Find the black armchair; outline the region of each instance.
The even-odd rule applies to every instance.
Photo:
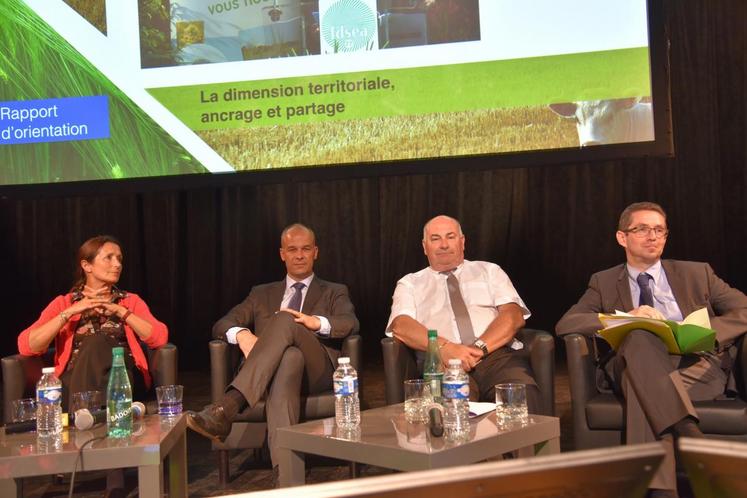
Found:
[[[554,349],[554,337],[546,331],[525,328],[518,331],[516,337],[526,345],[523,350],[515,353],[528,356],[538,386],[540,390],[542,404],[539,414],[552,416],[554,412],[554,372],[555,368]],[[386,337],[381,340],[384,362],[386,400],[387,404],[399,403],[404,401],[403,381],[417,377],[421,374],[417,368],[414,353],[410,348],[392,338]]]
[[[266,448],[267,427],[264,401],[260,401],[256,406],[245,409],[235,420],[232,425],[232,430],[224,442],[213,442],[212,449],[219,451],[219,479],[221,488],[227,485],[229,470],[229,449],[259,449]],[[224,393],[227,386],[232,380],[240,362],[241,356],[239,348],[221,340],[212,340],[209,344],[211,371],[211,395],[213,403],[218,402]],[[325,393],[310,395],[301,399],[301,420],[310,420],[331,417],[335,414],[335,394],[331,390]],[[345,338],[342,342],[342,356],[350,357],[351,365],[360,372],[361,368],[362,337],[356,333]]]
[[[5,357],[1,360],[3,383],[3,417],[4,423],[10,422],[12,417],[12,401],[23,397],[34,397],[35,387],[37,382],[41,376],[41,371],[44,366],[53,364],[53,353],[51,349],[46,355],[30,357],[18,354]],[[154,349],[144,349],[148,358],[149,370],[155,386],[177,384],[178,354],[177,348],[172,344],[168,343],[160,348]]]
[[[624,443],[624,401],[611,392],[599,391],[597,379],[597,371],[592,339],[580,334],[569,334],[564,337],[566,349],[571,395],[574,445],[577,450],[619,445]],[[738,353],[734,372],[739,390],[739,396],[734,399],[694,402],[694,406],[700,419],[700,428],[706,434],[719,438],[747,440],[747,408],[745,388],[747,378],[744,366],[747,365],[747,345],[743,339],[737,342]]]

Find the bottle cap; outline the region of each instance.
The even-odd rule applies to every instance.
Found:
[[[55,371],[55,367],[45,367],[43,368],[42,369],[42,374],[47,374],[54,373]]]
[[[121,367],[125,365],[124,360],[124,347],[112,347],[112,367]]]
[[[349,364],[350,362],[350,361],[349,357],[341,357],[339,358],[338,359],[338,364],[342,365],[345,364]]]
[[[448,362],[449,366],[457,366],[461,367],[461,360],[457,359],[449,359]]]
[[[438,335],[437,330],[431,329],[432,330],[428,330],[428,338],[434,338],[438,337]]]

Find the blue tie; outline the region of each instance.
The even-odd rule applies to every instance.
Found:
[[[302,291],[305,286],[305,284],[301,282],[297,282],[291,286],[295,289],[295,292],[291,298],[288,304],[288,308],[296,311],[300,311],[302,300]]]
[[[639,306],[645,305],[653,307],[653,297],[652,292],[649,281],[653,278],[647,273],[642,272],[638,275],[637,280],[640,290],[639,302]]]

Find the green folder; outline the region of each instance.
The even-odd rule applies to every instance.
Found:
[[[674,354],[684,354],[709,351],[715,348],[715,331],[711,329],[706,307],[689,314],[680,324],[676,321],[637,317],[625,314],[599,314],[599,319],[605,327],[598,331],[598,335],[606,340],[614,350],[617,350],[622,341],[631,330],[639,329],[646,330],[658,336],[665,344],[669,353]]]

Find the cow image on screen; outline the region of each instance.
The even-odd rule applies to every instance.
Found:
[[[550,109],[563,118],[575,120],[579,139],[579,145],[583,147],[595,145],[650,141],[654,140],[654,123],[652,103],[642,101],[638,98],[627,98],[623,99],[587,101],[551,104]]]

